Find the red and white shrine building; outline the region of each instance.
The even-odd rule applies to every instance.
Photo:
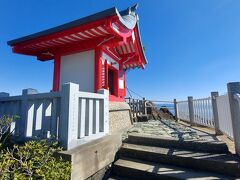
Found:
[[[110,101],[124,101],[124,97],[126,96],[126,70],[136,68],[144,68],[145,64],[147,64],[141,41],[138,22],[138,16],[136,13],[136,6],[132,7],[120,12],[115,8],[108,9],[103,11],[56,27],[33,34],[7,42],[11,46],[14,53],[35,56],[41,61],[45,61],[54,60],[53,91],[59,91],[64,83],[71,82],[78,84],[81,91],[92,92],[96,92],[100,89],[109,89],[110,97]]]

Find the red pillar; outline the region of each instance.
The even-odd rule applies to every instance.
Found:
[[[105,60],[104,65],[105,72],[104,70],[105,74],[105,83],[104,88],[107,89],[108,89],[108,65],[107,60]]]
[[[53,82],[53,91],[59,91],[59,87],[60,75],[60,64],[61,64],[60,60],[60,56],[59,55],[55,55],[54,60],[54,67]]]
[[[102,88],[102,58],[101,60],[102,53],[101,48],[96,48],[95,51],[95,92],[96,92],[100,89]]]

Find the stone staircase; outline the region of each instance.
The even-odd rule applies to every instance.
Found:
[[[117,161],[113,164],[112,175],[108,180],[140,180],[163,179],[236,179],[240,176],[240,158],[229,153],[227,146],[225,143],[219,141],[189,140],[185,140],[181,141],[173,138],[164,138],[135,134],[131,134],[123,143],[123,145],[119,152]]]

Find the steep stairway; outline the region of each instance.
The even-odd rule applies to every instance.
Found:
[[[118,154],[118,160],[114,163],[113,167],[111,180],[134,180],[177,179],[236,179],[240,177],[240,158],[229,153],[225,143],[218,141],[198,141],[186,140],[182,141],[175,139],[154,137],[150,136],[143,136],[136,134],[131,134],[124,143]]]

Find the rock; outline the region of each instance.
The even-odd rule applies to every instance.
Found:
[[[134,127],[132,128],[127,132],[132,133],[141,133],[142,131],[142,129],[140,128]]]
[[[150,120],[146,122],[140,122],[134,123],[134,127],[129,130],[128,133],[136,133],[148,135],[153,136],[160,136],[177,138],[182,139],[199,139],[199,137],[197,133],[191,129],[174,121],[170,120],[163,119],[161,120]]]

